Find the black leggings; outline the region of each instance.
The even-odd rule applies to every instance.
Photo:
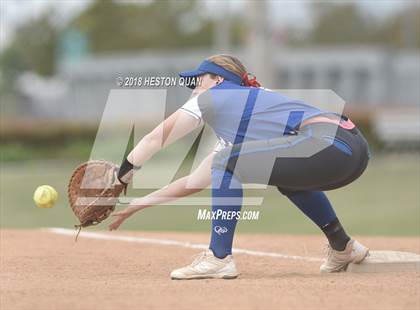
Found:
[[[213,161],[213,167],[226,169],[233,173],[243,183],[256,183],[276,186],[283,194],[288,195],[301,191],[325,191],[340,188],[356,180],[366,168],[370,157],[368,144],[362,134],[356,127],[352,129],[345,129],[329,123],[313,123],[302,128],[293,135],[289,135],[278,138],[267,140],[252,141],[226,148],[219,152]]]

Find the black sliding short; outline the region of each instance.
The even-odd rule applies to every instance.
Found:
[[[370,156],[369,148],[365,139],[356,126],[350,129],[324,122],[319,122],[304,126],[293,134],[267,140],[251,141],[225,148],[218,153],[213,161],[213,168],[226,169],[234,174],[241,183],[251,183],[271,185],[275,186],[285,195],[300,191],[322,191],[340,188],[356,180],[366,169]]]

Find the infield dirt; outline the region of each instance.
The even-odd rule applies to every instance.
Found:
[[[190,263],[192,256],[201,250],[159,245],[143,244],[111,240],[97,240],[82,238],[75,244],[74,238],[37,230],[1,230],[1,309],[203,309],[403,309],[420,309],[420,273],[399,272],[372,274],[355,274],[345,273],[326,275],[319,274],[319,263],[297,260],[268,257],[257,257],[241,254],[234,256],[241,275],[237,280],[205,280],[173,281],[168,277],[171,270]],[[325,255],[322,250],[325,240],[320,236],[306,236],[237,234],[234,246],[246,249],[321,258]],[[419,237],[356,237],[372,249],[419,252]],[[209,235],[200,233],[142,232],[130,232],[122,231],[108,234],[137,236],[203,243],[208,243]]]

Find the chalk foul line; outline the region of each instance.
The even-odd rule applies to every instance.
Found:
[[[82,231],[79,236],[79,238],[84,238],[100,240],[106,240],[121,241],[137,243],[180,247],[194,249],[208,249],[208,244],[193,243],[174,240],[149,238],[129,236],[113,235],[102,233]],[[252,256],[269,257],[314,262],[322,262],[323,259],[314,257],[290,255],[280,253],[259,251],[237,248],[233,248],[233,254],[243,254]],[[46,228],[45,231],[56,234],[70,236],[75,236],[75,231],[71,229],[59,228]]]

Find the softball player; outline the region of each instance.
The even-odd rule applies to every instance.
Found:
[[[133,173],[158,151],[192,131],[204,122],[211,126],[219,139],[218,145],[213,153],[208,156],[192,174],[176,181],[163,188],[144,197],[136,199],[123,211],[114,213],[115,221],[108,226],[112,230],[118,228],[124,220],[139,210],[194,193],[212,184],[212,210],[217,214],[219,210],[237,212],[241,211],[242,197],[242,184],[253,183],[273,185],[320,228],[330,243],[327,260],[320,267],[320,272],[336,272],[345,270],[349,263],[359,263],[368,255],[368,248],[348,236],[329,201],[323,191],[343,187],[358,178],[368,165],[369,149],[366,141],[354,124],[346,117],[318,109],[306,103],[260,87],[255,78],[250,79],[245,67],[237,58],[229,55],[215,55],[202,62],[196,70],[179,73],[181,77],[196,79],[197,83],[190,100],[140,141],[122,164],[119,173],[121,183],[129,183]],[[190,265],[173,271],[170,276],[174,279],[213,278],[236,278],[238,274],[232,255],[232,245],[237,218],[222,216],[213,219],[209,250],[203,252]]]

